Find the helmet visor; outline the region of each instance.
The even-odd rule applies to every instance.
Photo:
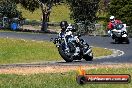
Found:
[[[111,22],[114,22],[114,19],[110,19]]]

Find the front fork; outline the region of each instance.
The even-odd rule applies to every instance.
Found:
[[[66,40],[64,37],[65,47],[65,52],[68,56],[70,51]]]

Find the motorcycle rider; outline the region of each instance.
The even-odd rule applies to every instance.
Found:
[[[72,32],[75,31],[75,30],[71,24],[70,23],[69,25],[67,21],[62,21],[60,22],[61,32],[59,33],[59,37],[62,38],[63,38],[64,34],[67,38],[67,42],[70,40],[69,37],[72,37],[72,39],[79,40],[75,37],[74,37]],[[74,55],[77,56],[79,54],[80,50],[80,49],[77,45],[75,51]]]
[[[61,32],[59,33],[59,37],[63,38],[63,37],[68,26],[68,22],[66,21],[62,21],[60,22]]]
[[[66,32],[70,31],[72,31],[68,33],[70,33],[75,31],[75,30],[71,24],[67,24],[69,23],[66,21],[61,21],[60,23],[61,31],[59,35],[61,36],[65,34]],[[67,33],[67,35],[68,35],[68,34]]]
[[[114,16],[110,16],[110,22],[109,22],[107,27],[108,29],[108,35],[111,36],[112,36],[112,34],[111,30],[114,29],[114,28],[117,24],[122,23],[121,20],[116,20]]]

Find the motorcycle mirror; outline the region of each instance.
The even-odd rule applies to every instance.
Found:
[[[50,42],[53,41],[53,37],[52,39],[51,37]]]
[[[56,44],[58,42],[58,38],[55,38],[54,42],[52,43]]]

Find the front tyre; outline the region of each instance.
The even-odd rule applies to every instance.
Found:
[[[68,57],[65,53],[62,48],[62,46],[58,47],[58,49],[59,53],[63,59],[67,62],[72,62],[73,60],[73,58],[72,57]]]
[[[122,40],[118,38],[115,38],[115,44],[121,44],[122,42]]]

